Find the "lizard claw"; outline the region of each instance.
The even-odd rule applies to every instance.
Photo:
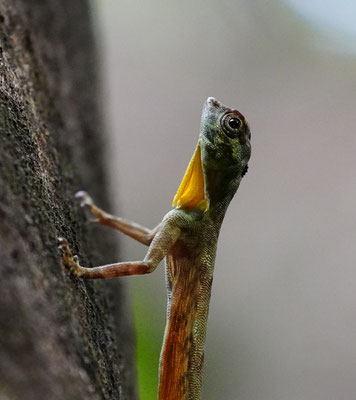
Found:
[[[57,238],[58,248],[63,258],[65,257],[72,256],[72,254],[68,244],[68,242],[65,238],[59,237]]]
[[[93,218],[93,210],[95,206],[93,201],[92,199],[87,192],[81,190],[75,193],[75,197],[79,202],[80,207],[83,208],[88,221],[89,222],[98,222],[98,218]]]
[[[82,268],[79,263],[79,259],[77,255],[73,255],[68,243],[68,241],[64,238],[60,237],[59,236],[57,240],[58,244],[58,248],[61,254],[63,263],[66,268],[70,270],[71,273],[77,276],[80,276],[80,269]]]
[[[75,198],[79,200],[80,204],[81,207],[90,206],[91,206],[94,204],[92,199],[87,192],[86,192],[82,190],[75,193]]]
[[[73,259],[74,262],[79,264],[79,258],[76,254],[75,256],[74,254]]]

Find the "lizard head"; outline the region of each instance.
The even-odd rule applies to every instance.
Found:
[[[214,98],[209,97],[204,104],[201,121],[199,141],[173,202],[173,207],[193,209],[199,207],[205,211],[209,209],[211,202],[220,202],[225,198],[231,200],[242,178],[247,171],[247,167],[251,152],[250,140],[251,136],[249,126],[243,115],[238,111],[227,107]]]

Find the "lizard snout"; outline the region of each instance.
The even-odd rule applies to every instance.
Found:
[[[221,105],[221,104],[217,99],[213,97],[209,97],[206,102],[210,105],[212,105],[216,107],[220,107]]]

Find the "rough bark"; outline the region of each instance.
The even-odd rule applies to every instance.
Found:
[[[88,265],[114,260],[113,234],[88,225],[72,196],[77,189],[86,189],[104,207],[108,208],[103,167],[103,132],[97,108],[97,93],[93,36],[91,29],[89,8],[87,0],[0,0],[0,269],[0,399],[5,400],[48,400],[134,399],[135,395],[132,359],[132,329],[124,307],[125,300],[120,282],[85,282],[72,277],[63,267],[56,246],[57,236],[65,236],[82,261]],[[94,241],[94,230],[98,235]]]

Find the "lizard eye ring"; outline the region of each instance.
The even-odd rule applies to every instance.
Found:
[[[226,113],[222,118],[221,123],[220,123],[223,130],[226,135],[231,138],[237,138],[242,124],[241,120],[233,113]]]

